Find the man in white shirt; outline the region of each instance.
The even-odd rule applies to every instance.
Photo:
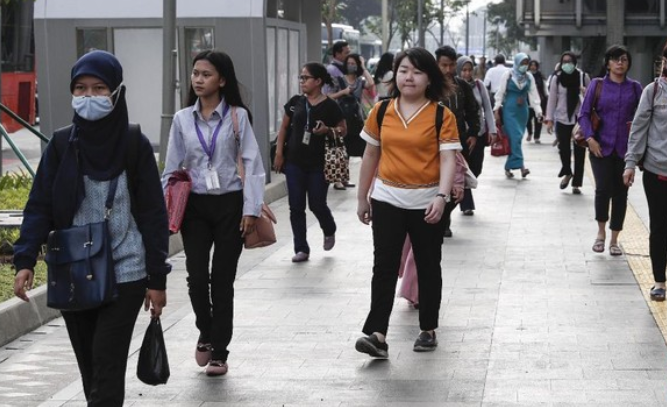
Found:
[[[495,102],[495,94],[500,87],[503,75],[509,68],[505,66],[505,56],[499,53],[494,59],[495,65],[487,71],[484,80],[484,84],[489,90],[490,92],[491,102],[493,106]]]

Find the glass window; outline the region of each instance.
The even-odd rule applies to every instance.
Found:
[[[291,30],[289,34],[289,58],[290,56],[289,64],[289,69],[290,75],[288,75],[290,82],[289,94],[294,95],[300,93],[299,84],[296,78],[300,73],[299,58],[299,45],[300,35],[299,31]]]
[[[290,74],[288,63],[288,43],[288,30],[285,28],[278,28],[278,33],[276,49],[280,51],[276,53],[276,68],[277,96],[276,110],[277,112],[281,105],[286,103],[290,95],[288,93],[288,85],[289,81],[288,77]],[[298,71],[293,73],[297,75]],[[282,115],[277,116],[282,118]]]
[[[209,50],[214,48],[214,29],[211,27],[199,27],[195,28],[191,27],[186,27],[184,31],[186,51],[186,66],[191,68],[194,57],[202,51]],[[189,78],[189,71],[188,76]]]
[[[107,28],[78,28],[76,33],[77,41],[77,55],[80,57],[89,52],[95,50],[104,50],[109,51],[108,46]]]

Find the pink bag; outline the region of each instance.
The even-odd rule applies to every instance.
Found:
[[[181,227],[189,195],[191,191],[192,183],[191,179],[187,170],[182,169],[173,172],[169,177],[165,194],[165,198],[169,221],[169,230],[173,233],[177,233]]]
[[[413,304],[418,304],[419,302],[418,281],[416,268],[410,238],[406,237],[403,249],[400,268],[399,269],[399,277],[402,277],[397,296],[404,298]]]

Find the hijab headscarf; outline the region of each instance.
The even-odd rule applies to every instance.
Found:
[[[64,227],[70,225],[74,216],[85,196],[83,176],[99,181],[111,180],[121,174],[125,168],[125,153],[128,136],[128,112],[125,97],[125,90],[122,84],[123,77],[121,65],[114,55],[105,51],[93,51],[81,57],[72,67],[70,89],[73,90],[77,78],[84,76],[93,76],[103,81],[112,92],[118,89],[113,100],[114,108],[107,116],[95,121],[87,120],[75,113],[73,119],[73,127],[66,150],[62,157],[54,182],[54,189],[60,197],[54,200],[53,208],[55,224]]]
[[[466,56],[462,56],[457,59],[457,66],[456,68],[457,76],[461,77],[461,74],[464,67],[466,63],[468,63],[472,66],[470,67],[473,68],[473,64],[472,59]],[[472,83],[474,82],[474,78],[471,74],[471,79],[467,82]]]
[[[576,56],[572,53],[566,50],[561,56],[557,73],[558,83],[567,90],[567,110],[568,118],[572,118],[572,117],[579,102],[579,98],[581,90],[580,88],[581,84],[580,72],[577,68],[570,74],[565,73],[562,69],[563,61],[564,56],[568,56],[572,59],[572,63],[576,66],[577,62]]]
[[[514,64],[511,73],[512,77],[521,88],[525,82],[528,81],[528,77],[527,73],[523,73],[519,71],[519,67],[524,60],[529,60],[528,54],[523,53],[519,53],[514,56]]]

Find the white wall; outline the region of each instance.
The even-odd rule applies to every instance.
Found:
[[[53,18],[72,19],[77,18],[88,19],[101,18],[105,19],[114,18],[162,18],[163,12],[163,0],[35,0],[34,19]],[[264,0],[182,0],[177,2],[177,17],[181,18],[198,17],[264,17]]]
[[[124,82],[127,88],[126,96],[130,121],[141,125],[143,133],[149,138],[152,144],[159,145],[160,133],[160,119],[162,111],[161,97],[162,93],[162,28],[116,28],[113,30],[114,36],[114,52],[124,69]]]

